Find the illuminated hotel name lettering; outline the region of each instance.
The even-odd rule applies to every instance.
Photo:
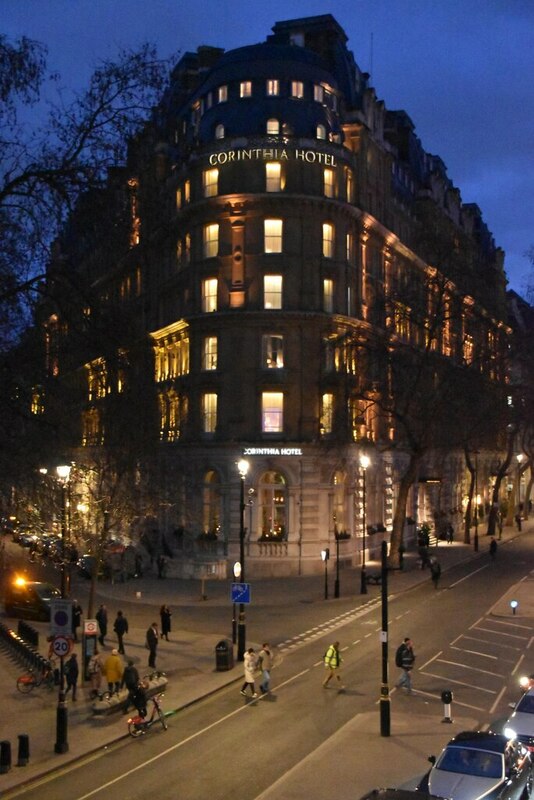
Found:
[[[335,157],[333,155],[313,150],[306,150],[302,149],[288,150],[284,148],[250,148],[225,151],[217,153],[212,153],[209,157],[209,164],[212,166],[226,164],[232,162],[258,160],[289,160],[291,159],[304,161],[308,163],[317,163],[322,165],[336,167]]]
[[[259,455],[270,456],[302,456],[303,454],[301,448],[285,448],[269,447],[259,448],[251,447],[249,448],[244,448],[243,453],[244,456],[255,456]]]

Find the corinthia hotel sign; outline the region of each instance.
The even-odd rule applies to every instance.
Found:
[[[232,162],[260,160],[277,160],[284,161],[293,160],[306,162],[311,164],[314,163],[335,167],[336,165],[335,157],[333,155],[313,150],[276,148],[243,148],[213,153],[209,157],[209,164],[212,166],[220,165]]]
[[[244,456],[255,456],[259,455],[266,456],[302,456],[303,454],[301,448],[280,447],[250,447],[248,448],[244,448],[243,453]]]

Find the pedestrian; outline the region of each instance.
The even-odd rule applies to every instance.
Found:
[[[101,646],[104,647],[104,640],[107,633],[108,618],[106,605],[101,604],[95,616],[98,624],[99,629],[99,633],[98,640]]]
[[[491,559],[495,559],[495,558],[497,551],[497,543],[493,536],[491,539],[489,545],[489,552]]]
[[[83,609],[77,600],[73,600],[72,607],[72,629],[74,641],[78,642],[77,630],[81,625],[81,618],[83,613]]]
[[[402,571],[404,567],[404,555],[406,551],[406,549],[405,545],[401,542],[398,549],[399,559],[399,569]]]
[[[246,692],[247,686],[250,686],[253,698],[258,697],[255,687],[255,673],[257,669],[258,661],[257,657],[253,648],[249,648],[244,655],[244,672],[245,680],[242,687],[241,692],[242,695],[246,696]]]
[[[324,655],[324,666],[329,671],[327,676],[323,682],[323,687],[327,688],[329,681],[335,676],[340,685],[340,689],[344,688],[339,670],[341,662],[341,658],[339,650],[339,642],[336,641],[328,647]]]
[[[123,613],[120,609],[117,613],[117,616],[114,623],[114,630],[117,635],[118,643],[118,651],[121,655],[125,653],[124,649],[123,638],[126,633],[128,633],[128,623],[127,619],[123,614]]]
[[[66,680],[65,696],[72,688],[72,700],[76,701],[76,697],[77,683],[79,674],[79,670],[76,653],[73,653],[65,664],[64,669]]]
[[[136,707],[134,700],[135,693],[140,682],[139,674],[132,659],[129,659],[123,673],[121,683],[121,689],[124,685],[128,691],[128,699],[124,710],[126,714],[130,702]]]
[[[514,517],[516,524],[518,532],[521,532],[522,528],[522,524],[521,515],[519,512]]]
[[[397,648],[395,659],[396,666],[402,669],[402,673],[396,685],[399,688],[403,687],[407,689],[407,694],[412,694],[412,688],[411,673],[415,659],[415,655],[413,649],[413,643],[410,637],[406,637],[401,645]]]
[[[111,654],[106,660],[104,664],[104,671],[108,685],[108,690],[110,694],[118,693],[120,688],[124,667],[122,660],[117,649],[113,649]]]
[[[169,642],[168,635],[171,630],[171,619],[172,613],[167,605],[162,605],[160,609],[160,613],[161,625],[160,634],[161,638],[165,638]]]
[[[435,589],[437,589],[441,573],[441,566],[436,558],[432,558],[430,564],[431,579],[434,585]]]
[[[448,543],[452,543],[454,538],[454,529],[451,523],[450,522],[447,526],[446,533],[447,541]]]
[[[273,664],[273,656],[270,648],[270,644],[267,642],[263,644],[258,657],[258,667],[262,672],[262,679],[259,687],[262,694],[267,694],[270,690],[270,674]]]
[[[166,557],[162,554],[158,556],[157,561],[158,578],[161,579],[165,578],[166,570]]]
[[[156,667],[156,655],[159,637],[157,623],[153,622],[146,632],[146,645],[149,651],[148,667],[155,669]]]
[[[497,514],[498,537],[500,541],[502,539],[503,527],[503,515],[500,509],[497,513]]]
[[[88,663],[87,670],[91,686],[91,697],[92,699],[96,698],[99,694],[102,678],[103,668],[103,664],[97,648],[95,650]]]

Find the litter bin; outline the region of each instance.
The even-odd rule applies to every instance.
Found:
[[[215,649],[216,661],[216,671],[223,671],[232,669],[234,665],[233,652],[233,646],[231,641],[227,639],[218,642]]]

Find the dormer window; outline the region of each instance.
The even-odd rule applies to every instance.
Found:
[[[226,102],[228,99],[228,89],[227,85],[223,85],[219,87],[218,86],[217,94],[217,98],[219,103]]]
[[[302,81],[291,81],[291,97],[298,99],[302,99],[304,95],[304,85]]]
[[[268,96],[279,96],[279,79],[268,79],[266,85],[266,92]]]
[[[267,120],[266,131],[268,135],[279,135],[280,131],[280,122],[276,119],[272,118]]]
[[[325,140],[326,138],[326,129],[324,125],[320,124],[318,126],[317,124],[316,134],[316,138],[321,140]]]
[[[242,81],[240,84],[240,97],[243,98],[247,97],[251,97],[252,93],[252,85],[251,81]]]
[[[218,124],[215,129],[215,138],[218,139],[223,139],[225,136],[225,130],[224,125],[220,124]]]
[[[314,99],[316,102],[323,103],[324,101],[324,90],[323,86],[319,84],[315,84],[314,87]]]

